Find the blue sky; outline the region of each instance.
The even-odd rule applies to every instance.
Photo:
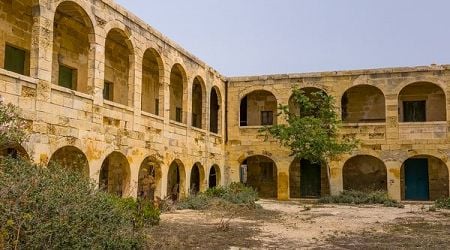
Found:
[[[189,0],[115,0],[120,4],[138,16],[152,26],[226,76],[252,75],[354,69],[437,64],[450,64],[450,1],[446,0]]]

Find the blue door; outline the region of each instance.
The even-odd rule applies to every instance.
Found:
[[[405,200],[429,200],[429,189],[428,166],[428,159],[408,159],[405,163]]]

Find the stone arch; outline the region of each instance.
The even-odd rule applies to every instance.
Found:
[[[205,84],[203,80],[200,76],[196,76],[193,81],[192,88],[192,99],[191,97],[192,103],[191,107],[192,117],[192,126],[197,128],[204,129],[205,129],[206,119],[206,89]]]
[[[408,158],[403,163],[401,167],[401,200],[435,200],[442,197],[449,197],[449,172],[448,167],[445,162],[435,156],[423,154],[419,154]]]
[[[386,112],[385,97],[381,89],[371,85],[362,84],[351,87],[344,92],[341,98],[341,104],[342,118],[343,122],[348,123],[356,123],[379,122],[386,122]]]
[[[219,134],[221,130],[222,118],[222,107],[221,109],[222,98],[220,92],[220,91],[217,86],[213,86],[211,89],[210,96],[210,128],[210,132],[217,134]]]
[[[79,5],[75,2],[71,1],[63,1],[56,7],[53,24],[53,48],[52,71],[52,83],[70,89],[89,94],[92,93],[94,86],[94,72],[88,72],[94,70],[94,66],[95,50],[91,49],[94,43],[95,35],[94,27],[92,21],[86,11]]]
[[[131,106],[133,105],[134,88],[134,48],[129,35],[126,31],[118,28],[112,28],[107,32],[105,43],[105,59],[104,84],[103,95],[104,99],[124,105]]]
[[[99,184],[99,188],[110,193],[115,194],[121,197],[126,197],[129,195],[130,185],[130,168],[129,163],[126,157],[121,152],[114,151],[107,156],[104,160],[102,164],[100,172]]]
[[[148,156],[142,162],[140,166],[138,178],[138,197],[142,199],[147,199],[153,201],[156,196],[161,196],[161,186],[162,172],[161,165],[159,161],[153,157]]]
[[[387,170],[385,165],[383,161],[376,157],[369,155],[356,155],[347,160],[344,165],[342,170],[343,178],[343,186],[344,190],[370,191],[374,191],[378,190],[387,191]]]
[[[329,184],[327,172],[326,165],[313,163],[305,159],[301,159],[296,158],[292,162],[289,169],[289,182],[290,198],[317,198],[329,194]]]
[[[446,95],[442,87],[436,83],[426,82],[415,82],[407,85],[402,88],[398,95],[399,113],[399,122],[420,122],[443,121],[447,121],[446,106]]]
[[[162,115],[164,110],[163,106],[164,102],[164,90],[163,86],[164,78],[164,64],[162,59],[159,53],[153,48],[148,48],[144,53],[142,59],[142,82],[141,105],[141,109],[146,112],[157,115]]]
[[[169,165],[169,168],[167,178],[168,183],[167,184],[167,192],[168,196],[170,196],[172,200],[177,200],[186,196],[186,189],[185,191],[186,183],[186,174],[184,165],[180,160],[176,159]]]
[[[277,100],[275,96],[272,92],[265,90],[256,90],[249,93],[243,97],[240,101],[240,126],[251,126],[272,125],[276,124],[277,104]]]
[[[171,70],[170,79],[170,120],[186,124],[187,120],[186,113],[187,115],[187,77],[186,72],[179,62],[173,65]]]
[[[201,191],[205,190],[204,184],[205,182],[205,174],[203,166],[199,163],[197,161],[192,167],[190,175],[190,183],[189,187],[190,187],[189,193],[194,195]]]
[[[292,94],[289,98],[288,103],[290,113],[294,115],[300,115],[300,110],[301,110],[299,106],[294,99],[294,97]],[[313,93],[320,92],[326,95],[327,95],[326,91],[320,88],[314,87],[302,87],[301,90],[303,90],[308,98],[313,98]]]
[[[30,76],[31,58],[30,54],[32,53],[33,26],[35,23],[33,19],[33,9],[37,2],[28,0],[17,0],[15,1],[0,1],[0,8],[2,11],[2,20],[6,23],[2,23],[0,30],[0,34],[2,38],[2,44],[0,44],[0,49],[3,53],[0,53],[0,68],[20,74]],[[12,32],[12,30],[17,31],[18,32]]]
[[[20,158],[24,159],[29,160],[30,158],[25,148],[21,145],[17,144],[12,145],[10,144],[6,144],[8,145],[4,145],[0,146],[0,157],[4,157],[8,156],[16,159]]]
[[[215,165],[212,165],[209,171],[208,186],[209,188],[213,188],[219,186],[220,186],[221,180],[221,173],[220,168],[217,164],[213,164]]]
[[[48,165],[57,164],[64,168],[76,171],[80,173],[85,177],[89,177],[89,165],[88,160],[86,156],[83,151],[78,148],[74,146],[64,146],[55,151],[50,158]]]
[[[252,187],[258,191],[260,197],[267,198],[276,198],[277,196],[278,181],[277,174],[277,167],[275,162],[270,158],[266,156],[260,155],[254,155],[248,157],[243,160],[241,164],[241,168],[246,169],[246,180],[242,178],[243,176],[241,175],[241,181]]]

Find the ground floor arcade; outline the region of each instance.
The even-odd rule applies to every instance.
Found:
[[[312,163],[303,159],[295,159],[290,162],[282,160],[278,161],[272,160],[270,156],[264,155],[254,155],[246,157],[241,161],[237,178],[248,185],[253,187],[259,192],[261,197],[268,198],[275,198],[283,200],[295,198],[317,198],[330,194],[337,194],[342,190],[375,191],[386,191],[391,198],[398,200],[427,201],[449,196],[449,172],[448,167],[444,160],[428,154],[410,156],[402,161],[383,161],[375,156],[362,154],[348,157],[344,160],[333,162],[328,167],[323,164]]]

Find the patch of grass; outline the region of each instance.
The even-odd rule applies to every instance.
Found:
[[[240,183],[231,183],[230,185],[222,187],[216,187],[206,190],[205,192],[190,196],[178,202],[177,207],[179,209],[186,209],[201,210],[213,206],[225,207],[231,204],[246,206],[250,208],[256,208],[259,206],[255,203],[258,199],[258,193],[252,188]]]
[[[441,198],[435,201],[435,207],[437,208],[446,209],[450,209],[450,198]]]
[[[366,192],[351,190],[346,190],[335,196],[326,196],[319,199],[319,203],[323,203],[346,204],[382,204],[387,207],[394,207],[403,208],[404,206],[395,200],[389,198],[387,193],[383,191],[378,191]]]

